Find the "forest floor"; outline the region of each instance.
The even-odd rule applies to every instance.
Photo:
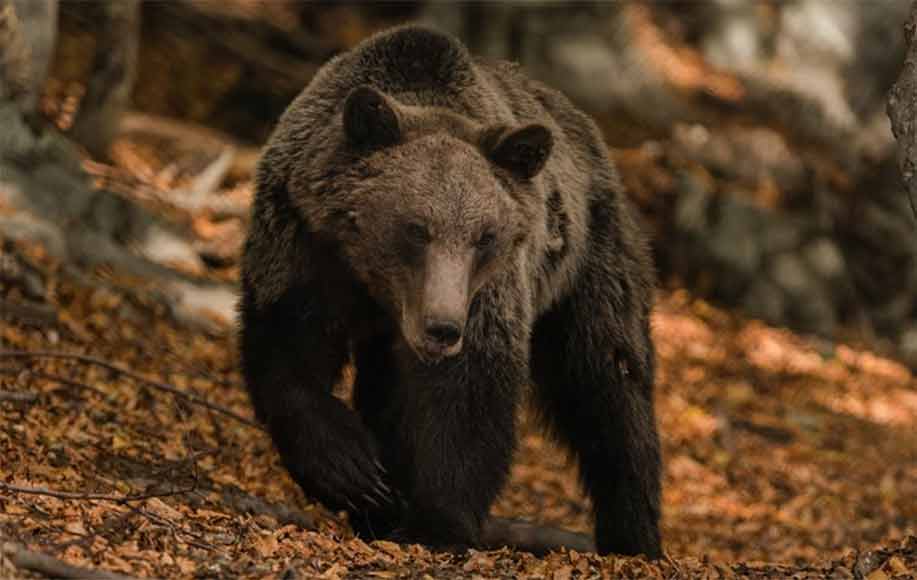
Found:
[[[710,306],[680,290],[660,290],[653,322],[659,365],[656,401],[665,459],[663,532],[667,557],[659,562],[560,551],[541,558],[508,549],[460,554],[437,553],[420,546],[354,538],[343,519],[308,501],[284,471],[266,433],[255,424],[237,368],[232,325],[216,324],[205,330],[180,322],[149,291],[156,281],[129,279],[109,270],[80,271],[51,257],[38,245],[5,242],[0,253],[0,563],[0,577],[34,575],[43,562],[145,577],[259,577],[308,578],[475,577],[588,578],[597,577],[702,578],[763,577],[914,578],[917,572],[917,383],[905,367],[859,347],[799,336]],[[523,414],[519,446],[509,484],[493,512],[588,531],[589,506],[577,488],[576,467]],[[154,148],[122,143],[106,172],[165,190],[180,185],[183,168],[156,157]],[[204,213],[183,220],[198,243],[213,242],[217,258],[235,252],[245,227],[236,220],[212,220]],[[209,258],[206,276],[231,281],[238,273],[232,260]],[[243,179],[225,193],[245,200],[251,183]]]

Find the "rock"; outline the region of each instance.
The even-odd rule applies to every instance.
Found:
[[[701,41],[703,53],[711,63],[721,68],[736,70],[749,70],[760,63],[764,39],[758,19],[758,12],[756,3],[739,0],[712,0],[707,11],[712,22],[710,29]]]
[[[811,269],[815,273],[824,281],[828,283],[837,283],[844,278],[846,270],[845,261],[843,256],[835,243],[828,239],[823,237],[807,244],[801,251],[802,258]]]
[[[912,369],[917,367],[917,324],[913,323],[903,331],[898,339],[898,349],[902,358]]]
[[[793,297],[799,297],[810,292],[816,282],[801,257],[794,253],[786,252],[775,257],[770,268],[771,277],[782,290]]]
[[[785,295],[787,322],[791,325],[804,331],[826,334],[834,330],[837,322],[836,306],[828,286],[822,282],[801,256],[793,252],[786,252],[775,257],[769,269],[769,273],[776,284]]]
[[[810,332],[822,335],[830,335],[835,329],[837,325],[837,317],[834,304],[829,293],[820,289],[798,301],[789,303],[789,323],[794,327],[806,332]]]
[[[755,186],[761,179],[772,179],[779,189],[785,191],[803,187],[806,176],[804,165],[797,155],[790,149],[785,138],[775,130],[767,127],[736,127],[714,128],[696,124],[691,125],[679,124],[672,129],[672,146],[674,151],[703,166],[709,171],[731,179],[736,179]]]
[[[782,323],[785,319],[785,311],[786,293],[778,286],[766,278],[760,278],[751,285],[742,301],[742,307],[750,315],[772,323]]]
[[[914,310],[914,298],[912,294],[905,292],[899,292],[891,299],[878,305],[874,305],[868,308],[869,318],[877,332],[887,335],[894,335],[908,320],[913,320]]]
[[[762,253],[768,256],[786,252],[792,252],[798,249],[811,226],[805,219],[798,216],[774,214],[768,217],[760,237],[761,249]]]
[[[718,299],[734,303],[738,302],[745,293],[747,285],[753,281],[762,263],[760,232],[765,219],[763,211],[734,196],[714,196],[708,193],[705,184],[685,173],[682,177],[680,187],[684,193],[678,197],[674,220],[676,247],[669,250],[676,256],[675,260],[689,277],[702,272],[708,275],[705,283],[714,285],[703,289]]]
[[[760,245],[757,241],[765,219],[763,210],[759,209],[736,197],[730,196],[716,198],[715,218],[715,222],[709,234],[709,246],[712,257],[718,262],[720,266],[741,276],[748,277],[755,275],[760,267],[761,259]]]
[[[709,226],[707,219],[707,209],[711,201],[711,195],[706,183],[690,173],[686,172],[679,176],[678,188],[679,192],[674,213],[675,228],[678,232],[693,234],[704,234]]]

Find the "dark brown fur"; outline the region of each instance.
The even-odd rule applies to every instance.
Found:
[[[457,41],[436,31],[410,25],[380,34],[326,64],[281,118],[259,165],[253,221],[244,257],[241,348],[245,377],[259,417],[267,424],[287,468],[305,492],[336,508],[348,508],[360,533],[449,545],[479,545],[490,506],[505,481],[514,447],[515,412],[524,388],[531,383],[546,425],[578,457],[583,483],[595,507],[598,551],[660,556],[659,530],[660,459],[652,396],[654,357],[648,327],[654,280],[647,248],[595,124],[557,92],[526,78],[514,64],[474,61]],[[329,393],[350,357],[357,363],[354,412]]]

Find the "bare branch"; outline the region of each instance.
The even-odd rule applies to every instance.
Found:
[[[917,63],[917,43],[914,39],[917,28],[917,4],[912,4],[909,20],[905,26],[905,35],[907,43],[907,55],[899,77],[889,92],[886,111],[891,123],[892,131],[899,144],[898,153],[898,164],[913,216],[917,221],[917,206],[914,199],[917,194],[917,147],[917,133],[914,129],[914,120],[917,116],[914,97],[917,92],[917,76],[914,72],[914,68]]]
[[[263,431],[263,427],[258,423],[221,406],[210,402],[196,395],[186,392],[166,383],[147,378],[139,374],[121,367],[117,365],[91,356],[71,353],[48,351],[0,351],[0,359],[9,358],[43,358],[73,360],[88,364],[93,364],[107,369],[140,382],[151,388],[168,393],[194,404],[231,418],[250,427]]]
[[[50,497],[66,500],[91,500],[108,501],[119,503],[142,501],[147,499],[173,496],[191,492],[196,490],[196,484],[180,489],[161,492],[154,492],[132,495],[118,495],[91,493],[71,492],[52,490],[46,488],[21,486],[0,482],[0,490],[17,493]]]
[[[132,202],[147,206],[151,203],[163,204],[177,211],[193,214],[204,212],[218,218],[249,218],[251,210],[250,202],[230,198],[220,195],[195,195],[192,189],[178,189],[164,190],[150,185],[106,164],[87,160],[83,162],[83,167],[88,174],[103,179],[106,190]],[[189,217],[174,217],[169,220],[181,227],[189,227]]]
[[[231,168],[235,155],[235,150],[231,147],[226,147],[216,159],[195,178],[190,188],[190,201],[193,203],[202,201],[218,188]]]
[[[5,401],[23,403],[30,403],[35,402],[38,398],[38,394],[33,392],[26,391],[22,392],[18,391],[14,391],[0,390],[0,402]]]
[[[0,319],[5,318],[10,318],[27,323],[38,324],[44,326],[51,325],[57,323],[57,312],[52,306],[45,304],[29,302],[13,302],[0,297]]]
[[[29,375],[83,390],[93,391],[103,397],[103,399],[110,399],[111,395],[103,390],[90,385],[53,374],[39,371],[26,371]]]

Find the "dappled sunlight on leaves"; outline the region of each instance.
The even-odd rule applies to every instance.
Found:
[[[14,367],[0,358],[0,391],[31,391],[38,397],[30,403],[1,402],[0,481],[15,486],[107,495],[161,494],[140,501],[70,500],[5,492],[0,502],[0,533],[73,564],[139,575],[279,574],[291,566],[310,576],[340,577],[355,573],[390,577],[408,569],[491,576],[525,574],[571,577],[601,570],[608,574],[664,576],[662,570],[736,570],[734,562],[848,562],[853,550],[894,545],[916,531],[917,447],[913,432],[917,411],[913,379],[899,364],[845,345],[832,347],[725,313],[681,292],[662,294],[653,321],[659,361],[658,409],[665,459],[663,523],[667,550],[674,560],[656,566],[633,560],[564,553],[541,559],[507,550],[453,555],[390,542],[357,540],[337,517],[308,502],[285,473],[265,433],[165,394],[101,367],[64,359],[32,359]],[[224,406],[247,418],[252,415],[236,369],[231,327],[216,335],[191,330],[171,319],[160,304],[113,282],[84,287],[35,247],[21,246],[16,251],[37,266],[46,278],[58,318],[49,326],[11,322],[0,327],[3,348],[89,353]],[[525,413],[514,470],[493,512],[588,531],[591,527],[588,503],[579,489],[575,464],[539,430],[536,419]],[[914,568],[914,554],[903,547],[896,565]],[[14,288],[3,288],[6,297],[16,297]],[[276,504],[295,511],[276,512]]]

